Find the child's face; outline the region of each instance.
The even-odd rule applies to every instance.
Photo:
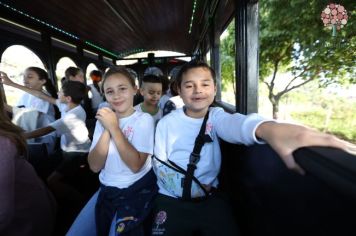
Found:
[[[158,103],[162,94],[162,84],[160,83],[156,83],[144,82],[142,83],[142,87],[140,90],[141,94],[144,98],[144,102],[147,104],[154,106],[157,106]]]
[[[83,83],[84,83],[84,76],[83,72],[80,71],[79,73],[74,76],[70,76],[69,80],[72,81],[77,81]]]
[[[42,87],[46,81],[44,80],[40,80],[38,74],[31,70],[25,70],[24,75],[23,82],[25,87],[31,88],[37,90],[41,90],[42,88]]]
[[[136,88],[132,86],[128,78],[121,74],[114,74],[106,78],[104,85],[104,93],[107,101],[111,106],[111,108],[115,110],[116,113],[122,117],[124,117],[131,114],[133,106],[133,98],[136,93]]]
[[[179,93],[185,105],[187,115],[195,118],[199,118],[204,117],[209,107],[214,100],[216,89],[215,83],[209,70],[205,68],[192,68],[183,74],[182,81],[179,87]]]

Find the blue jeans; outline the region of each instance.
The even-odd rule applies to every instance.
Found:
[[[73,223],[66,235],[67,236],[97,236],[96,232],[95,213],[95,207],[100,189],[91,197],[91,198],[81,211]]]
[[[97,236],[96,228],[95,215],[95,208],[98,196],[100,189],[91,197],[91,198],[84,207],[76,218],[66,235],[67,236]],[[115,235],[115,220],[115,216],[112,222],[109,235]]]

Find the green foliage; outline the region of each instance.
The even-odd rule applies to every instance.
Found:
[[[228,33],[228,36],[226,37],[221,41],[220,48],[221,71],[222,83],[222,90],[225,91],[229,88],[227,87],[233,84],[234,84],[235,78],[235,49],[234,28],[234,21],[232,21],[228,27],[227,29]]]
[[[260,80],[265,81],[274,71],[277,65],[282,67],[276,70],[283,71],[290,71],[294,76],[306,70],[299,78],[305,80],[314,77],[319,80],[321,86],[333,83],[356,83],[356,77],[355,63],[356,57],[356,22],[349,19],[356,18],[356,11],[354,5],[354,0],[346,0],[342,1],[342,5],[348,10],[349,20],[345,27],[338,32],[337,37],[332,37],[329,29],[325,28],[320,18],[320,14],[327,4],[327,1],[311,0],[260,0]]]

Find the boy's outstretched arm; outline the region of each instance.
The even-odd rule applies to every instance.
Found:
[[[14,82],[10,80],[5,72],[0,71],[0,83],[22,90],[30,94],[46,101],[47,101],[52,104],[56,104],[56,99],[46,94],[41,91],[35,90],[21,85]]]
[[[257,127],[256,132],[256,137],[262,139],[268,143],[279,155],[288,168],[296,171],[304,175],[304,170],[296,163],[292,155],[293,151],[301,147],[312,146],[327,146],[342,149],[349,153],[356,154],[356,145],[347,142],[339,139],[334,136],[311,129],[303,126],[291,124],[283,123],[269,122],[265,122]]]
[[[53,127],[49,126],[46,127],[41,128],[28,132],[24,133],[25,138],[28,139],[40,137],[50,133],[56,130]]]

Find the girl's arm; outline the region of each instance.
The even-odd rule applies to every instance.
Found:
[[[115,113],[111,109],[107,108],[101,108],[98,112],[96,117],[110,134],[116,146],[121,158],[130,169],[134,172],[138,172],[142,167],[146,161],[149,154],[145,153],[138,152],[128,141],[123,134],[119,127],[118,121]]]
[[[36,90],[23,86],[12,81],[8,78],[7,74],[1,71],[0,72],[0,82],[6,85],[22,90],[30,94],[46,101],[53,104],[56,104],[56,99],[50,96],[49,96],[41,91]]]
[[[91,170],[96,173],[100,171],[105,165],[106,160],[107,158],[110,140],[110,135],[109,131],[105,129],[101,135],[98,141],[95,146],[89,153],[88,158],[88,162]]]
[[[110,132],[121,158],[131,170],[131,171],[135,173],[139,171],[142,167],[146,161],[147,158],[149,154],[147,153],[142,153],[137,151],[128,141],[123,134],[120,128],[116,127],[118,128],[111,129]]]

